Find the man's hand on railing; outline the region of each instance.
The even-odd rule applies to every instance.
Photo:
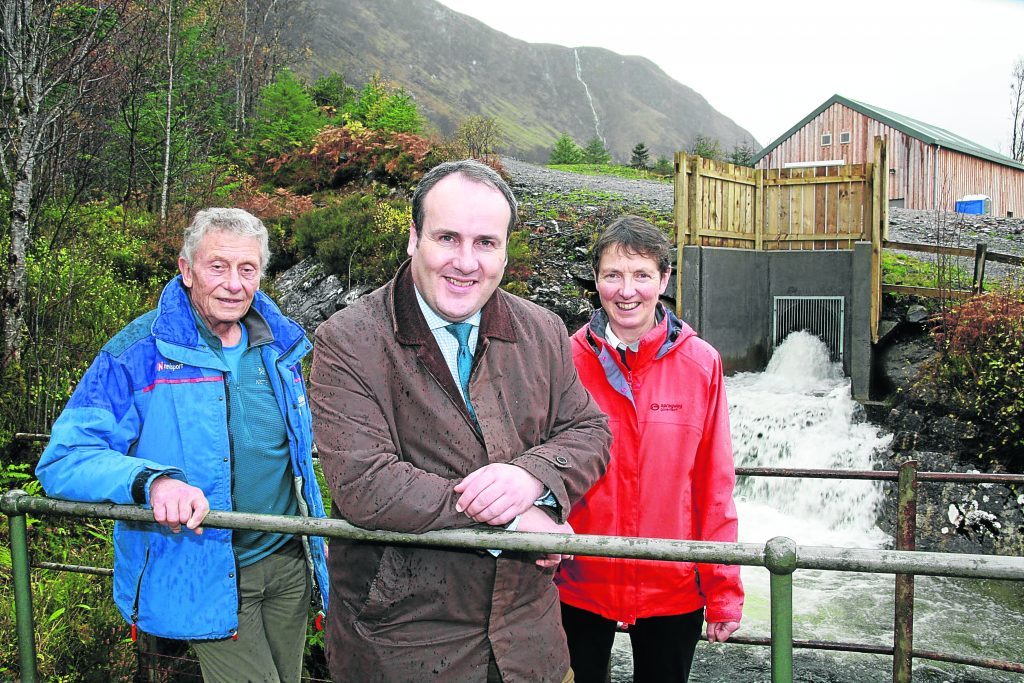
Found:
[[[531,507],[521,515],[517,531],[525,532],[572,534],[576,533],[568,523],[557,523],[542,507]],[[565,555],[553,553],[541,556],[536,562],[537,565],[545,568],[557,566],[563,559],[572,559],[573,555]]]
[[[542,494],[544,487],[542,483],[528,471],[518,466],[506,463],[491,463],[472,472],[454,487],[455,492],[461,494],[456,504],[456,509],[478,522],[498,526],[508,525],[517,515],[524,514]]]
[[[174,533],[180,533],[182,523],[197,534],[203,534],[201,523],[210,510],[209,504],[201,489],[168,476],[159,476],[150,485],[149,495],[155,521],[167,527]]]
[[[736,622],[715,622],[707,624],[706,634],[708,642],[712,643],[719,642],[725,642],[740,627],[740,623]]]

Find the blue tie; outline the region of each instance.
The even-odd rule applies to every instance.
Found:
[[[468,410],[475,423],[477,419],[469,397],[468,384],[472,367],[473,357],[470,351],[468,340],[473,326],[469,323],[464,322],[450,324],[446,326],[447,331],[455,337],[459,344],[457,356],[457,364],[460,383]]]

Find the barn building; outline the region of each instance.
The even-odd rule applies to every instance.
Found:
[[[843,97],[836,94],[753,157],[756,168],[769,169],[866,163],[871,161],[875,135],[886,138],[889,164],[889,197],[891,206],[917,209],[953,211],[958,200],[970,195],[984,195],[991,198],[990,209],[994,216],[1024,216],[1024,164],[981,146],[951,132],[902,115]]]

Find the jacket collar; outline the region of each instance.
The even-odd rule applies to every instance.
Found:
[[[662,357],[695,333],[679,319],[670,309],[659,303],[658,305],[662,320],[641,338],[638,352],[626,351],[629,366],[635,370]],[[609,319],[604,309],[597,309],[586,329],[587,340],[592,349],[598,354],[601,347],[607,348],[617,359],[619,355],[618,349],[612,349],[607,340],[607,330]]]
[[[402,344],[415,345],[426,345],[435,338],[417,304],[411,269],[411,259],[407,259],[398,270],[390,285],[388,293],[388,309],[392,316],[392,322],[397,341]],[[481,310],[481,320],[478,339],[497,339],[515,343],[517,338],[506,298],[508,295],[498,288]]]

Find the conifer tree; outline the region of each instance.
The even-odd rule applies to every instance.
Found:
[[[579,146],[567,133],[563,133],[556,141],[549,158],[549,164],[580,164],[583,158],[583,153]]]
[[[635,168],[640,169],[648,169],[650,152],[642,140],[635,145],[631,152],[631,158],[630,165]]]
[[[608,164],[611,160],[611,156],[605,146],[604,142],[598,137],[593,137],[582,150],[582,157],[583,163],[592,164]]]

